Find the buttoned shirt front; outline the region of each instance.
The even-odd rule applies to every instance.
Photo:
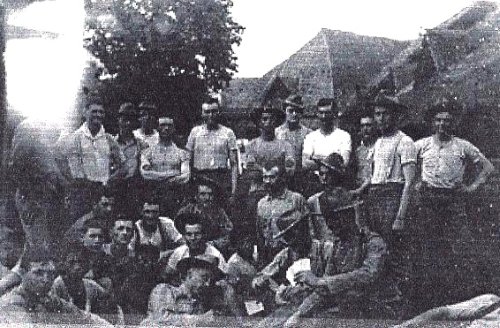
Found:
[[[258,202],[257,213],[257,224],[258,232],[264,240],[264,247],[274,253],[285,247],[285,243],[282,238],[276,239],[273,238],[274,235],[280,232],[280,230],[277,225],[278,218],[283,217],[295,217],[299,218],[309,215],[309,210],[305,198],[298,193],[286,189],[280,196],[276,197],[266,196]]]
[[[69,137],[68,163],[71,174],[73,178],[83,178],[91,181],[107,183],[111,172],[116,164],[121,165],[124,160],[124,156],[119,151],[117,147],[118,155],[114,154],[112,146],[117,146],[112,137],[105,132],[102,126],[95,136],[92,135],[86,122],[82,126],[71,135]],[[120,161],[120,163],[113,163],[116,161]]]
[[[462,183],[467,162],[476,163],[483,157],[479,149],[464,139],[453,137],[449,141],[445,142],[438,140],[436,136],[432,136],[418,140],[415,144],[419,160],[422,164],[422,180],[433,187],[451,189],[460,187]]]
[[[228,169],[230,154],[232,151],[237,152],[236,136],[231,129],[219,124],[217,129],[208,129],[205,124],[193,128],[188,138],[186,149],[191,152],[193,159],[193,168],[200,170],[211,170]]]
[[[417,161],[416,147],[412,139],[402,132],[398,130],[396,133],[390,136],[381,136],[376,142],[374,146],[373,161],[373,170],[371,180],[371,184],[404,183],[403,168],[404,165],[414,164],[415,165]]]
[[[172,177],[181,175],[183,166],[183,164],[189,162],[189,153],[186,151],[179,148],[173,143],[168,146],[159,143],[146,149],[141,156],[141,172],[144,178],[148,180],[163,180]],[[145,166],[149,166],[149,169],[144,169]]]
[[[305,165],[306,161],[310,161],[311,156],[320,159],[324,159],[333,153],[337,153],[341,155],[345,164],[349,163],[352,148],[351,143],[351,137],[349,133],[339,128],[335,128],[330,134],[323,134],[320,129],[314,131],[308,134],[304,139],[302,164]]]
[[[300,124],[298,128],[294,130],[290,130],[287,123],[284,124],[276,128],[275,131],[276,139],[280,140],[284,140],[290,143],[294,150],[294,154],[296,169],[299,170],[302,168],[302,156],[303,146],[306,135],[313,131],[312,130]]]

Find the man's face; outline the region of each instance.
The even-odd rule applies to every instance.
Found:
[[[162,118],[159,123],[158,131],[161,138],[166,139],[171,139],[173,136],[175,132],[174,122],[173,119],[169,118],[168,119]]]
[[[96,104],[91,104],[87,110],[86,111],[86,122],[87,120],[89,126],[92,127],[100,127],[102,124],[104,119],[105,113],[104,107],[102,105]]]
[[[449,112],[440,112],[435,115],[434,120],[434,128],[436,133],[440,135],[444,135],[447,136],[451,135],[452,121],[453,117],[452,116]]]
[[[317,117],[319,121],[321,127],[329,127],[333,124],[334,118],[334,113],[330,105],[326,106],[324,106],[318,107],[317,112]]]
[[[83,243],[86,248],[97,251],[101,249],[104,241],[104,233],[102,229],[103,228],[97,228],[93,227],[95,228],[88,228],[83,237]]]
[[[263,113],[261,116],[260,121],[261,129],[266,132],[273,131],[275,127],[275,123],[274,116],[270,113]]]
[[[186,224],[185,227],[185,232],[184,237],[189,248],[190,249],[199,250],[203,247],[204,243],[204,235],[202,230],[202,226],[200,224],[196,224],[192,225]]]
[[[133,222],[129,220],[116,220],[112,229],[112,238],[114,243],[116,244],[125,245],[129,244],[133,237],[134,233],[134,231]]]
[[[89,264],[86,259],[79,258],[78,254],[71,254],[66,257],[64,265],[65,271],[65,275],[69,278],[73,280],[81,280],[89,270],[90,268]]]
[[[203,104],[202,107],[202,117],[205,123],[209,126],[216,126],[218,123],[219,112],[219,108],[218,104],[214,103],[215,104]]]
[[[96,205],[96,214],[100,217],[98,218],[106,219],[110,218],[113,213],[115,203],[114,198],[110,197],[102,196],[98,203]]]
[[[150,226],[157,225],[159,221],[160,212],[159,210],[159,206],[156,204],[145,204],[143,207],[142,214],[143,220],[145,224]]]
[[[331,179],[330,178],[330,170],[329,170],[324,166],[320,166],[318,172],[317,172],[320,183],[324,186],[330,185],[329,184]]]
[[[56,268],[52,260],[47,262],[32,262],[30,269],[23,278],[23,285],[26,290],[31,294],[37,295],[41,297],[45,296],[50,290],[52,286],[54,280],[57,276]]]
[[[118,123],[119,127],[119,131],[121,135],[128,135],[132,133],[133,129],[134,121],[133,117],[125,115],[121,116],[120,117]]]
[[[155,115],[152,115],[149,110],[141,110],[139,119],[141,126],[144,130],[151,130],[155,128],[156,127],[156,123],[157,121]]]
[[[299,123],[301,118],[302,118],[302,110],[294,106],[287,106],[285,110],[286,112],[286,121],[289,123],[293,124],[297,124]]]
[[[362,117],[360,121],[360,132],[363,139],[369,139],[373,136],[374,132],[373,125],[373,118],[371,117]]]
[[[209,269],[203,268],[190,268],[187,273],[185,283],[188,287],[192,295],[197,297],[201,297],[208,296],[206,294],[207,290],[211,287],[214,279],[213,274]]]
[[[204,185],[199,185],[198,188],[197,197],[197,202],[201,205],[206,206],[211,204],[213,200],[213,191],[211,187]]]
[[[390,131],[395,127],[396,121],[395,116],[392,110],[382,107],[377,106],[374,110],[374,118],[377,125],[377,126],[382,133]]]
[[[265,168],[263,168],[263,182],[265,189],[269,192],[271,192],[277,189],[281,186],[280,175],[279,168],[275,166],[268,170]]]

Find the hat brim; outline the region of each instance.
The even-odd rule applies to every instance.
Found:
[[[222,279],[225,275],[223,271],[217,266],[207,261],[200,259],[196,257],[188,257],[180,260],[177,265],[176,269],[181,275],[185,275],[189,269],[194,267],[199,268],[204,268],[210,270],[214,275],[214,280],[216,281]]]
[[[289,105],[294,107],[299,108],[303,110],[305,108],[303,104],[297,103],[294,102],[289,100],[285,100],[284,103],[285,105]]]

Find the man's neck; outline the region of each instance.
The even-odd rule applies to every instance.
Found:
[[[172,145],[172,140],[171,138],[167,139],[160,138],[159,140],[159,144],[163,145],[163,146],[167,147]]]
[[[448,142],[452,139],[452,135],[448,134],[435,133],[435,138],[440,142]]]
[[[290,131],[294,131],[300,129],[300,123],[298,122],[291,122],[287,121],[287,126]]]
[[[377,138],[371,137],[366,137],[362,139],[362,141],[363,145],[369,147],[373,145],[375,143],[376,139]]]
[[[205,125],[208,130],[217,130],[219,128],[219,124],[218,123],[212,124],[210,124],[206,123]]]
[[[151,233],[156,231],[158,227],[158,223],[152,224],[152,225],[144,223],[146,222],[144,221],[143,220],[142,225],[143,229],[147,232]]]
[[[265,141],[271,141],[275,139],[275,135],[274,130],[270,131],[262,131],[261,134],[261,138]]]
[[[201,255],[205,253],[207,246],[206,242],[205,244],[204,242],[203,245],[199,248],[192,248],[188,246],[189,250],[189,253],[190,257]]]
[[[393,136],[399,131],[395,125],[394,127],[390,127],[386,130],[382,132],[382,135],[385,137],[389,137]]]
[[[94,137],[98,134],[101,129],[102,126],[100,125],[88,125],[89,132],[90,132],[93,137]]]
[[[155,133],[155,129],[153,128],[147,128],[147,129],[143,127],[144,128],[141,128],[142,131],[144,135],[149,136],[154,134]]]
[[[116,257],[124,257],[128,255],[128,245],[126,244],[120,244],[112,243],[111,246],[111,254]]]
[[[330,126],[326,126],[320,127],[320,132],[324,135],[328,135],[332,133],[334,131],[335,127],[333,124]]]
[[[124,133],[119,135],[118,140],[122,143],[127,143],[133,140],[134,137],[132,133]]]
[[[287,190],[286,187],[282,186],[276,189],[277,190],[272,190],[269,192],[269,196],[272,198],[277,198],[283,195],[286,191]]]

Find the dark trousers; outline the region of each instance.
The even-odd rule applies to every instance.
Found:
[[[457,290],[456,286],[463,285],[460,281],[463,270],[464,257],[460,245],[468,239],[469,234],[464,195],[453,190],[430,187],[424,184],[419,192],[418,221],[415,231],[415,251],[414,255],[416,267],[417,307],[422,310],[433,307],[451,303],[458,301]]]
[[[366,220],[369,227],[372,231],[379,233],[386,243],[388,248],[389,254],[387,266],[387,273],[396,283],[401,292],[407,296],[411,293],[410,283],[412,270],[412,266],[410,260],[410,243],[408,231],[408,227],[402,232],[393,231],[392,227],[399,209],[400,201],[402,193],[403,185],[395,183],[389,183],[382,185],[371,185],[366,200],[366,210],[368,214]]]

